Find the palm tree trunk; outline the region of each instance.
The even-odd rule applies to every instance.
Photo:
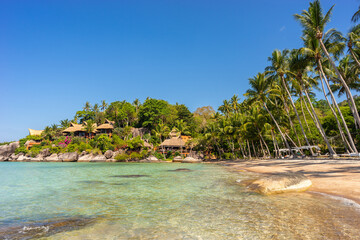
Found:
[[[301,91],[300,94],[300,101],[302,112],[303,117],[307,127],[308,131],[311,132],[309,125],[307,121],[303,106],[303,101],[304,101]]]
[[[318,61],[319,68],[320,70],[319,74],[321,82],[323,92],[326,100],[336,120],[340,134],[341,137],[346,150],[347,151],[348,151],[347,147],[348,148],[353,152],[357,153],[356,147],[355,146],[353,140],[346,123],[342,114],[338,106],[330,87],[326,77],[323,71],[322,66],[320,61]],[[350,143],[346,140],[345,135],[343,131],[337,115],[330,102],[327,96],[324,86],[324,82],[325,81],[327,87],[332,99],[333,104],[334,104],[338,111],[343,123],[349,139]],[[323,77],[325,79],[324,80],[323,82]]]
[[[244,160],[246,157],[246,156],[243,149],[242,145],[239,140],[238,144],[239,143],[241,153],[242,153]]]
[[[302,133],[304,136],[307,146],[310,146],[310,144],[306,135],[300,118],[297,110],[290,93],[285,82],[284,76],[281,76],[284,87],[287,93],[297,118],[299,122],[299,123]],[[311,148],[310,149],[311,155],[313,156],[314,154]],[[299,140],[299,145],[301,145],[300,141]]]
[[[249,159],[251,159],[252,158],[251,153],[250,144],[249,146],[249,142],[247,139],[247,143],[249,155]]]
[[[271,154],[269,150],[268,146],[266,142],[260,132],[259,135],[264,144],[269,155],[270,157],[271,155]]]
[[[255,157],[258,158],[259,157],[258,153],[255,148],[253,140],[250,142],[252,142],[252,146],[254,153]]]
[[[274,138],[273,132],[271,128],[271,134],[273,142],[274,148],[274,157],[276,158],[280,157],[278,155],[278,151],[276,143],[277,143],[276,140],[276,138]]]
[[[360,128],[360,117],[354,100],[350,90],[343,77],[336,66],[334,61],[333,61],[326,48],[321,38],[320,37],[319,41],[322,49],[329,60],[330,63],[336,72],[344,88],[347,93],[347,95],[349,98],[352,106],[350,106],[354,109],[353,113],[355,121]]]
[[[263,158],[266,158],[266,154],[262,143],[261,138],[259,140],[261,148],[261,150],[263,154]]]
[[[266,103],[264,101],[263,104],[265,108],[271,117],[275,124],[278,130],[279,131],[282,138],[283,139],[286,146],[286,148],[288,148],[291,154],[291,148],[285,136],[281,130],[281,129],[274,117],[267,107]]]
[[[284,103],[285,109],[286,110],[290,125],[294,132],[296,137],[299,144],[300,146],[301,144],[299,137],[292,121],[290,115],[289,109],[287,104],[285,100],[286,99],[283,99]]]
[[[360,63],[355,54],[353,51],[354,50],[350,47],[349,49],[353,58],[357,64],[360,69]]]
[[[303,86],[304,91],[310,106],[313,113],[314,118],[315,118],[319,128],[320,132],[321,136],[322,134],[323,139],[328,147],[329,153],[331,157],[336,156],[336,153],[331,146],[325,134],[325,132],[315,111],[313,106],[311,102],[311,100],[306,89]]]

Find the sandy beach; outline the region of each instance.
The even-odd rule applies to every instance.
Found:
[[[263,160],[252,160],[227,163],[230,167],[236,171],[247,171],[266,174],[276,173],[295,172],[302,173],[308,177],[312,182],[312,187],[307,191],[324,193],[334,195],[351,199],[360,204],[360,160],[318,160],[312,159],[290,160],[278,159],[280,160],[269,159]]]

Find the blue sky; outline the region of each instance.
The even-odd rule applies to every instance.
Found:
[[[82,109],[85,102],[98,103],[103,99],[109,102],[120,100],[133,101],[136,97],[142,101],[147,97],[164,99],[173,104],[177,102],[186,104],[192,112],[198,107],[210,105],[216,109],[223,101],[236,94],[242,98],[248,86],[248,79],[267,66],[267,58],[274,49],[295,48],[301,47],[301,29],[298,23],[294,20],[293,15],[308,7],[308,1],[294,0],[280,0],[276,1],[260,0],[256,1],[170,0],[165,1],[131,0],[127,1],[57,0],[50,1],[26,0],[1,0],[0,5],[0,84],[1,88],[0,101],[0,142],[20,139],[28,134],[27,128],[42,129],[46,126],[64,119],[73,117],[76,111]],[[360,4],[359,0],[322,0],[322,6],[326,11],[332,4],[336,4],[329,27],[334,27],[343,32],[347,32],[351,25],[350,18]]]

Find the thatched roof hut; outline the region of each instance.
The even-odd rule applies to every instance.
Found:
[[[29,127],[28,131],[29,129],[29,135],[33,136],[37,135],[37,136],[41,135],[44,130],[38,130],[30,129]]]
[[[144,147],[150,148],[154,147],[152,145],[145,141],[144,142]]]
[[[185,143],[181,138],[177,137],[172,137],[172,138],[164,140],[164,142],[160,144],[160,147],[169,147],[173,148],[173,147],[177,148],[181,148],[185,147]]]
[[[114,126],[113,125],[108,123],[106,123],[99,125],[97,128],[97,130],[104,129],[114,129]]]
[[[70,122],[70,124],[71,126],[62,131],[65,133],[69,133],[76,132],[85,131],[83,125],[79,124],[76,124],[72,122]]]

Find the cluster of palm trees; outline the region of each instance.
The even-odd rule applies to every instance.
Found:
[[[303,48],[290,50],[275,50],[268,59],[270,64],[264,71],[249,79],[250,89],[245,93],[246,98],[244,102],[239,104],[238,100],[234,97],[229,101],[225,100],[218,110],[224,114],[223,118],[209,125],[205,136],[213,144],[221,156],[220,139],[227,139],[227,147],[234,153],[233,146],[236,141],[244,157],[251,157],[251,154],[256,155],[270,156],[269,148],[267,143],[273,142],[275,150],[279,150],[280,146],[289,149],[289,153],[295,153],[290,149],[306,145],[310,155],[314,155],[314,149],[311,145],[324,143],[330,156],[336,156],[337,154],[323,127],[319,114],[313,103],[313,90],[321,88],[329,108],[335,119],[343,147],[347,153],[358,154],[358,150],[354,138],[358,132],[351,131],[335,97],[335,91],[340,95],[345,93],[357,130],[360,126],[360,118],[351,89],[358,90],[360,82],[359,77],[360,66],[359,62],[360,50],[360,25],[353,26],[345,38],[337,29],[324,30],[330,19],[333,7],[324,14],[319,0],[311,2],[309,8],[293,16],[301,24],[303,31]],[[309,139],[308,135],[315,136],[309,125],[315,126],[319,140],[313,137]],[[357,21],[360,16],[360,10],[354,14],[353,20]],[[348,50],[348,54],[344,54],[344,50]],[[213,125],[218,125],[215,129]]]

